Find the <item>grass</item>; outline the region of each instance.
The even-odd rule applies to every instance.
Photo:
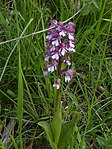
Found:
[[[91,0],[91,2],[81,0],[59,1],[33,0],[25,1],[0,1],[1,4],[0,9],[0,42],[35,32],[48,28],[50,19],[52,18],[58,21],[63,21],[67,19],[75,13],[76,13],[77,9],[84,7],[80,14],[76,15],[72,20],[76,25],[76,53],[71,56],[72,62],[72,68],[77,71],[72,81],[68,84],[63,83],[62,92],[63,118],[65,121],[71,118],[76,111],[80,116],[78,123],[72,135],[72,145],[68,146],[68,148],[83,149],[95,149],[99,148],[110,149],[112,145],[112,128],[111,124],[112,120],[112,49],[112,3],[108,0]],[[46,138],[42,128],[36,124],[41,120],[48,120],[53,118],[49,115],[53,115],[53,100],[55,97],[55,92],[52,86],[55,77],[54,75],[44,78],[42,76],[44,65],[43,61],[44,57],[46,43],[45,40],[46,32],[31,37],[5,44],[0,46],[0,74],[1,78],[0,87],[0,134],[1,132],[0,147],[9,149],[18,148],[25,149],[29,148],[32,149],[40,148],[44,149],[51,148]],[[3,141],[2,135],[5,129],[9,134],[9,143]],[[7,129],[8,123],[14,119],[15,124],[11,128],[11,130]]]

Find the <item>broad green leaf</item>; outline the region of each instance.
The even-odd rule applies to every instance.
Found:
[[[100,6],[98,5],[100,5],[99,0],[94,0],[92,1],[94,5],[98,10]]]
[[[54,141],[57,146],[58,144],[58,143],[61,131],[62,122],[62,118],[61,109],[59,109],[55,114],[51,123],[51,125],[54,135]]]
[[[42,121],[38,123],[39,126],[40,124],[41,128],[42,126],[45,131],[51,146],[52,147],[56,146],[55,145],[53,142],[53,134],[52,130],[50,126],[47,122],[43,121]]]
[[[71,135],[73,132],[73,130],[75,126],[75,122],[76,121],[73,120],[63,123],[60,137],[58,147],[58,149],[63,149],[68,145],[70,138],[71,140]]]

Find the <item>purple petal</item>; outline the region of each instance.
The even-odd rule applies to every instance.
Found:
[[[68,26],[72,27],[76,25],[72,22],[70,22],[69,21]]]
[[[50,20],[51,24],[56,25],[57,25],[57,21],[55,20]]]

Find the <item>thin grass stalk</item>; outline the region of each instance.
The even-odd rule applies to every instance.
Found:
[[[22,71],[22,76],[26,87],[29,98],[32,106],[35,114],[37,118],[38,116],[38,115],[36,111],[35,104],[34,105],[33,100],[29,89],[28,84]]]
[[[22,122],[23,108],[23,86],[22,73],[21,62],[20,49],[19,50],[19,65],[18,80],[18,96],[17,111],[17,115],[19,123],[19,128],[20,142],[20,149],[23,149],[22,132]]]
[[[64,19],[64,7],[63,0],[60,0],[60,11],[61,9],[60,20],[63,21]]]

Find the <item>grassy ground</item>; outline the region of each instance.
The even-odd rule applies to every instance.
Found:
[[[53,0],[48,1],[44,0],[37,0],[4,1],[0,0],[0,42],[12,39],[22,35],[26,35],[41,30],[48,28],[50,19],[55,19],[58,21],[64,21],[76,13],[80,8],[84,7],[80,14],[76,15],[72,20],[76,25],[76,53],[72,55],[72,68],[77,71],[72,81],[68,84],[63,83],[63,93],[62,97],[63,107],[68,109],[63,110],[64,120],[69,119],[74,111],[79,113],[80,117],[72,136],[74,149],[108,149],[112,148],[112,69],[112,2],[109,0],[59,0],[61,1]],[[46,32],[43,32],[34,36],[16,41],[0,45],[0,120],[0,136],[1,134],[0,144],[2,149],[16,149],[20,148],[27,149],[48,149],[50,146],[46,138],[42,128],[37,125],[38,122],[44,119],[48,121],[53,111],[52,106],[53,108],[54,91],[52,86],[55,76],[52,75],[46,78],[42,77],[44,65],[43,61],[44,57],[46,42]],[[67,149],[71,149],[69,146]]]

